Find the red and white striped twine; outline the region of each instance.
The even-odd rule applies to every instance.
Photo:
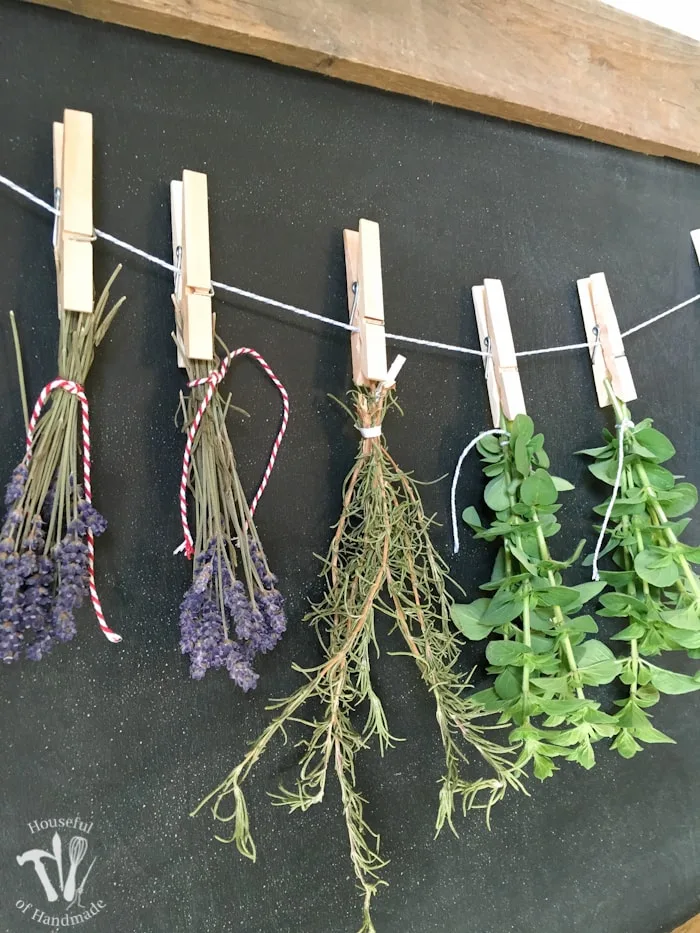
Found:
[[[26,438],[26,464],[30,462],[32,455],[33,438],[35,429],[43,408],[51,393],[56,389],[61,389],[79,398],[81,409],[82,442],[83,454],[83,484],[86,503],[92,504],[89,403],[83,387],[74,381],[62,379],[55,379],[43,388],[34,407],[27,429]],[[95,579],[94,534],[88,527],[87,532],[89,592],[92,604],[101,630],[108,640],[113,643],[118,643],[123,639],[107,625],[96,588]]]
[[[220,382],[224,379],[231,361],[236,357],[248,355],[258,362],[280,393],[283,408],[280,428],[273,444],[268,462],[258,489],[250,505],[250,512],[252,516],[267,485],[277,457],[281,443],[287,428],[290,408],[287,390],[261,355],[253,349],[245,347],[234,350],[223,359],[218,369],[212,370],[208,376],[188,382],[190,388],[207,384],[207,389],[193,420],[188,429],[184,453],[179,495],[181,519],[184,539],[183,545],[187,557],[191,559],[194,554],[194,543],[190,530],[187,515],[187,490],[194,439],[207,409]]]

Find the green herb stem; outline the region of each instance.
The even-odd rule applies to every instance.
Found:
[[[650,483],[648,475],[642,463],[638,462],[635,466],[638,475],[643,485],[644,491],[650,505],[659,522],[663,526],[660,530],[670,546],[676,549],[679,544],[678,538],[669,526],[669,521],[658,500],[656,492]],[[693,592],[694,598],[700,600],[700,584],[697,578],[684,555],[678,550],[676,554],[678,562],[682,569],[687,582]]]
[[[323,664],[310,669],[295,668],[306,680],[290,697],[272,702],[273,718],[230,774],[193,809],[193,816],[208,804],[216,821],[234,824],[229,838],[244,856],[254,859],[256,854],[242,785],[275,736],[285,734],[294,723],[305,728],[298,776],[293,789],[280,788],[272,801],[293,810],[305,810],[323,800],[329,771],[336,775],[341,795],[351,863],[363,900],[363,932],[373,932],[370,902],[381,883],[380,872],[386,863],[379,853],[379,838],[365,821],[363,800],[355,781],[355,757],[376,738],[381,755],[393,742],[381,702],[371,682],[370,657],[378,648],[375,625],[385,617],[398,629],[436,705],[436,714],[445,756],[445,768],[439,794],[436,831],[446,822],[453,828],[454,798],[459,795],[465,808],[484,806],[488,812],[509,786],[521,789],[520,770],[512,760],[514,749],[501,747],[488,737],[484,711],[468,695],[469,678],[456,669],[460,642],[448,624],[451,600],[446,591],[447,570],[430,541],[431,520],[425,514],[413,480],[396,466],[381,437],[361,439],[356,460],[344,484],[341,514],[324,563],[325,593],[305,619],[315,627],[324,656]],[[388,409],[396,405],[392,392],[356,389],[352,419],[364,428],[382,423]],[[477,751],[495,773],[495,777],[466,779],[459,773],[466,762],[464,745]],[[322,709],[310,719],[302,718],[302,707],[315,699]],[[367,710],[363,728],[358,729],[353,722],[360,709]]]
[[[9,311],[18,377],[21,402],[24,419],[25,429],[28,428],[29,420],[27,397],[21,348],[15,315],[13,311]]]
[[[585,695],[581,686],[580,675],[569,636],[565,632],[560,638],[569,668],[573,676],[577,697],[585,700]],[[544,560],[550,561],[551,557],[537,511],[533,509],[533,520],[536,524],[536,535],[541,557]],[[553,606],[553,613],[556,624],[561,628],[565,625],[565,619],[562,609],[558,606]],[[548,569],[547,577],[551,586],[556,586],[556,580],[552,571]]]
[[[531,651],[532,645],[530,619],[530,600],[527,594],[524,598],[522,615],[523,633],[523,642]],[[523,696],[528,697],[529,689],[530,668],[528,664],[524,664],[522,674],[522,686]]]

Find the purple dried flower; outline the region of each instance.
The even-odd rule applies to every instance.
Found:
[[[267,564],[265,556],[257,541],[249,537],[248,540],[249,553],[257,574],[263,587],[269,589],[275,587],[278,582],[276,576],[271,573]]]
[[[180,623],[181,635],[180,646],[183,654],[188,654],[190,658],[190,674],[195,679],[202,679],[206,670],[220,668],[225,664],[231,645],[225,639],[220,611],[211,597],[194,589],[194,584],[186,594],[181,606]]]
[[[37,571],[26,580],[22,597],[22,622],[25,630],[33,630],[38,641],[49,624],[55,570],[53,560],[47,556],[41,556],[38,560]]]
[[[104,533],[107,526],[107,520],[96,510],[92,504],[83,499],[78,502],[78,516],[87,529],[91,530],[96,537]]]
[[[253,618],[253,609],[248,599],[245,585],[240,581],[235,581],[225,592],[224,597],[226,606],[232,619],[237,637],[242,640],[248,640],[255,627],[255,622]]]
[[[23,518],[23,513],[18,509],[14,509],[7,513],[3,527],[3,537],[6,535],[12,535],[19,526]]]
[[[60,603],[61,595],[60,588],[56,603],[53,609],[51,621],[55,638],[60,642],[65,643],[73,639],[77,631],[73,611],[73,607],[80,604],[75,602],[71,605],[66,601]]]
[[[245,692],[255,688],[259,679],[259,675],[253,671],[251,664],[251,659],[245,649],[237,645],[232,645],[231,649],[227,658],[226,665],[230,678]]]
[[[8,663],[18,659],[22,644],[21,625],[21,591],[22,579],[20,571],[20,560],[16,551],[5,556],[0,574],[0,657],[4,663]]]
[[[11,479],[6,488],[5,497],[5,505],[11,505],[20,498],[24,490],[28,475],[28,466],[22,461],[14,470],[12,474]]]
[[[212,579],[213,569],[213,562],[211,561],[204,564],[195,577],[192,586],[192,591],[199,594],[204,593]]]
[[[74,614],[75,609],[80,607],[84,598],[88,591],[88,551],[86,543],[79,538],[75,529],[76,522],[72,522],[66,534],[54,551],[54,557],[58,574],[58,582],[51,614],[51,626],[56,639],[62,642],[70,641],[76,633]]]
[[[54,641],[49,634],[45,632],[31,644],[26,647],[24,656],[30,660],[37,661],[50,652],[54,645]]]
[[[286,631],[287,623],[284,607],[284,601],[281,593],[276,589],[271,589],[267,591],[268,592],[256,594],[256,602],[260,610],[271,633],[275,635],[277,641],[281,638],[282,634]]]
[[[11,621],[2,621],[0,624],[0,660],[7,664],[19,659],[22,642],[22,638]]]
[[[275,587],[276,579],[270,572],[258,543],[252,539],[247,542],[255,571],[255,591],[252,597],[245,583],[235,578],[223,550],[223,543],[215,537],[196,558],[193,582],[182,601],[180,609],[180,649],[190,660],[190,674],[193,679],[202,679],[207,671],[225,666],[232,680],[244,691],[254,689],[259,678],[251,666],[256,654],[271,651],[286,628],[282,596]]]

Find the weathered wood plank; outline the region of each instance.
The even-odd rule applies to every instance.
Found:
[[[680,927],[676,928],[672,933],[700,933],[700,915],[696,915]]]
[[[281,63],[446,104],[590,138],[630,149],[700,163],[700,43],[616,10],[594,0],[29,0],[95,18],[266,58]]]

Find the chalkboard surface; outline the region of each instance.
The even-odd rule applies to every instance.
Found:
[[[470,287],[488,276],[502,277],[519,350],[582,340],[575,278],[605,270],[623,329],[700,291],[700,273],[687,232],[700,224],[700,178],[696,169],[289,71],[253,60],[0,0],[0,172],[51,200],[51,123],[68,107],[93,111],[95,119],[95,218],[98,226],[167,259],[170,255],[169,182],[186,167],[209,173],[213,277],[341,319],[347,315],[341,230],[364,215],[381,223],[387,326],[394,332],[476,347]],[[358,437],[330,395],[349,389],[349,347],[345,333],[217,295],[217,326],[229,345],[254,345],[283,377],[292,398],[291,428],[258,515],[259,530],[288,598],[290,629],[280,648],[264,660],[258,693],[243,697],[222,674],[193,683],[178,650],[178,605],[188,581],[188,562],[171,552],[181,539],[176,499],[183,440],[173,421],[183,377],[174,364],[170,275],[99,241],[95,248],[97,285],[123,260],[119,289],[129,299],[96,361],[87,387],[93,409],[94,498],[110,525],[97,547],[97,578],[108,620],[125,638],[118,648],[105,642],[88,607],[82,611],[78,638],[41,662],[3,667],[0,825],[0,929],[19,933],[48,927],[35,911],[51,915],[34,872],[15,856],[50,839],[50,820],[78,820],[96,861],[82,901],[95,910],[81,928],[99,933],[353,932],[359,915],[336,788],[321,807],[293,816],[271,806],[265,795],[293,773],[295,749],[276,745],[257,769],[248,797],[260,855],[255,865],[213,840],[208,816],[190,820],[189,808],[225,775],[266,720],[266,696],[288,694],[299,681],[290,664],[316,661],[314,635],[299,623],[309,599],[320,595],[316,554],[325,551]],[[663,933],[700,907],[700,814],[696,803],[700,755],[700,698],[666,697],[654,723],[678,739],[627,762],[602,748],[592,773],[565,764],[556,778],[500,805],[489,832],[476,814],[458,822],[460,837],[432,838],[441,758],[431,702],[409,661],[382,655],[377,682],[395,735],[407,738],[383,758],[367,752],[358,760],[358,780],[390,864],[374,912],[379,933]],[[22,453],[22,423],[7,311],[17,312],[31,396],[55,375],[55,291],[49,215],[0,188],[0,476],[7,477]],[[479,359],[409,348],[399,387],[405,417],[392,415],[385,429],[393,455],[422,481],[450,472],[460,449],[489,419]],[[579,351],[520,361],[528,409],[546,435],[554,467],[578,486],[565,500],[559,554],[591,532],[591,509],[602,495],[573,451],[594,444],[612,416],[597,408],[587,354]],[[626,340],[639,397],[632,415],[653,417],[678,447],[673,469],[699,482],[697,309],[689,308]],[[234,442],[246,486],[253,493],[278,422],[278,396],[254,365],[243,360],[227,378],[236,403],[251,413],[234,422]],[[490,569],[489,548],[467,539],[452,571],[471,596]],[[479,501],[484,483],[473,461],[459,486],[460,506]],[[426,509],[447,520],[448,480],[424,487]],[[464,649],[464,666],[484,662],[477,646]],[[434,538],[446,558],[450,550],[446,526]]]

